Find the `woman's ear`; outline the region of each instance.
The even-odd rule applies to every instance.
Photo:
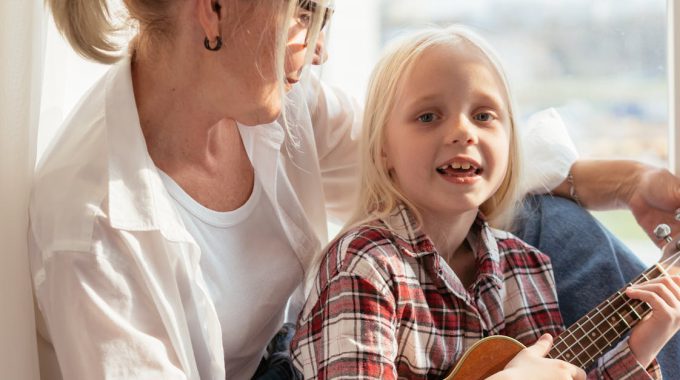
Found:
[[[385,168],[388,172],[392,170],[392,164],[391,164],[387,154],[384,149],[381,149],[380,152],[380,157],[379,157],[381,165]]]
[[[221,33],[219,25],[220,20],[222,17],[221,13],[222,9],[221,0],[195,0],[196,6],[196,13],[197,13],[199,22],[208,40],[213,41],[217,39],[217,37],[221,37]]]

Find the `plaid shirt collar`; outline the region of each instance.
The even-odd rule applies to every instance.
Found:
[[[492,230],[481,211],[480,211],[470,229],[466,238],[472,248],[477,260],[478,271],[476,283],[483,279],[487,279],[499,289],[503,286],[504,276],[500,267],[500,252]],[[424,258],[431,255],[438,254],[434,245],[430,238],[418,228],[416,216],[405,206],[401,203],[390,216],[380,221],[389,228],[396,239],[396,243],[404,254],[416,258]],[[431,265],[429,269],[434,273],[440,273],[440,260],[423,260]]]

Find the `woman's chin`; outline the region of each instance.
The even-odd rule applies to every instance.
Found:
[[[244,115],[238,122],[243,125],[250,126],[254,126],[272,123],[278,119],[281,114],[281,105],[279,101],[275,105],[271,105],[267,107],[263,107],[257,110],[255,110],[248,115]]]
[[[278,102],[277,100],[274,104],[270,104],[267,109],[263,110],[262,119],[264,121],[259,124],[266,124],[271,123],[277,120],[281,114],[282,110],[282,104],[279,98]]]

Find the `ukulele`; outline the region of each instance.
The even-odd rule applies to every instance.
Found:
[[[588,368],[603,354],[612,347],[624,335],[651,311],[651,307],[642,301],[630,299],[623,292],[629,286],[680,272],[680,268],[674,268],[680,261],[680,251],[676,251],[670,257],[654,265],[580,319],[555,338],[551,349],[547,357],[565,361],[584,369]],[[525,346],[513,338],[502,336],[489,336],[475,343],[463,356],[445,380],[481,380],[501,371]],[[670,242],[670,228],[666,225],[660,225],[655,231],[658,237]],[[675,248],[680,249],[680,241],[678,241]],[[667,244],[666,249],[671,245]]]

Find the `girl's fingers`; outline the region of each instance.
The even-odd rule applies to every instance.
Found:
[[[649,284],[642,286],[627,288],[626,293],[630,298],[639,300],[650,305],[654,314],[660,317],[663,315],[670,316],[673,314],[674,308],[667,303],[666,300],[654,291],[648,289],[657,285],[655,284]],[[670,291],[666,290],[669,295]],[[662,286],[661,289],[665,289]]]
[[[549,352],[553,342],[553,337],[549,334],[544,334],[531,346],[525,349],[527,353],[528,351],[534,356],[543,357]]]
[[[638,286],[639,285],[651,284],[660,283],[664,283],[669,280],[679,285],[680,285],[680,275],[661,275],[661,276],[654,278],[650,280],[640,282],[634,285]]]
[[[668,289],[672,294],[675,299],[677,304],[680,305],[680,277],[678,276],[671,276],[666,278],[665,284],[666,284]]]
[[[632,287],[633,290],[637,290],[652,293],[659,297],[661,301],[668,306],[673,308],[679,305],[679,303],[677,298],[665,283],[648,283]]]
[[[631,288],[635,289],[639,289],[651,291],[657,294],[665,300],[668,305],[674,308],[680,307],[680,276],[666,276],[664,277],[655,279],[636,285]]]
[[[648,290],[651,285],[645,285],[643,286],[637,286],[626,289],[626,293],[630,298],[642,301],[647,303],[651,306],[653,310],[662,309],[665,302],[662,298],[652,291]]]
[[[677,299],[680,300],[680,276],[670,276],[669,279],[671,280],[671,284],[672,284],[671,288]]]
[[[555,359],[551,359],[552,362],[555,363],[555,367],[560,368],[566,371],[572,380],[586,380],[586,372],[578,366],[572,364],[561,360]]]
[[[572,366],[572,371],[571,375],[573,380],[586,380],[587,376],[585,371],[579,367],[575,366]]]

